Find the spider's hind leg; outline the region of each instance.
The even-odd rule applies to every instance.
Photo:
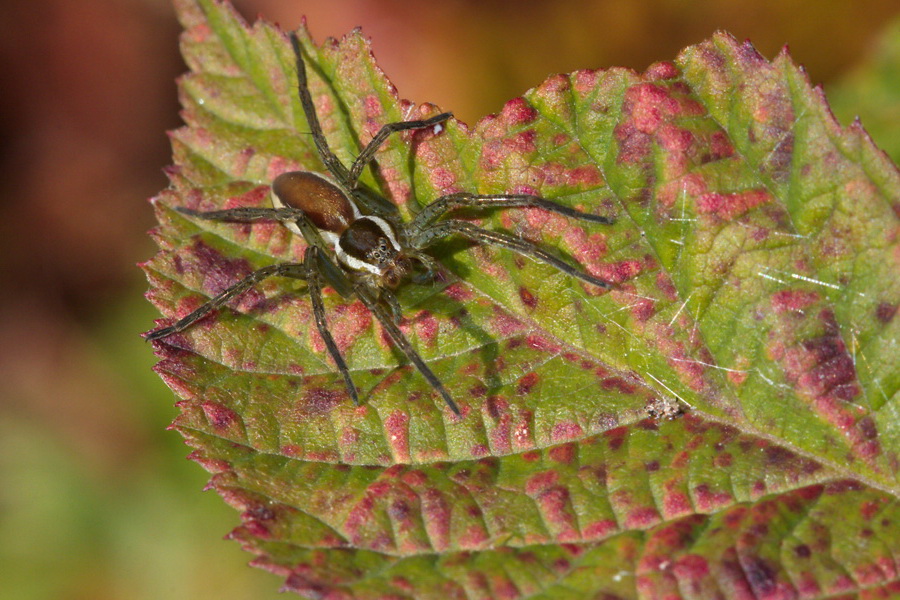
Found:
[[[279,276],[306,279],[306,269],[302,263],[281,263],[261,268],[248,275],[172,325],[152,331],[146,335],[146,340],[153,341],[183,331],[212,311],[220,307],[233,298],[243,294],[252,286],[271,276]]]
[[[506,248],[522,255],[550,265],[571,276],[596,286],[606,289],[613,288],[612,284],[575,268],[531,242],[504,233],[487,230],[465,221],[449,219],[427,227],[411,237],[412,244],[418,249],[422,249],[435,243],[453,234],[459,234],[479,244],[496,246]]]
[[[441,396],[452,412],[458,416],[462,415],[460,409],[439,379],[423,360],[389,314],[377,299],[371,295],[367,288],[357,284],[355,288],[357,295],[363,302],[372,314],[377,318],[395,346],[403,352],[407,358],[419,371],[428,382]]]
[[[347,365],[328,328],[322,296],[318,256],[318,247],[310,246],[305,250],[304,261],[306,268],[306,278],[313,309],[314,318],[319,333],[325,343],[327,349],[343,378],[349,394],[356,405],[360,404],[358,393],[350,375]]]
[[[538,196],[527,194],[475,194],[467,192],[459,192],[440,197],[423,208],[407,226],[407,231],[413,236],[424,230],[446,213],[460,208],[483,209],[500,209],[536,207],[571,218],[591,222],[605,224],[611,224],[615,221],[608,217],[586,213]]]
[[[251,222],[260,220],[279,221],[283,222],[301,219],[305,217],[305,213],[300,209],[288,207],[277,208],[257,207],[242,207],[230,209],[207,211],[199,211],[184,207],[176,207],[175,210],[186,215],[204,220],[238,222]]]

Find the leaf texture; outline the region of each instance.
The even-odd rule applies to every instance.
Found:
[[[438,196],[456,191],[535,193],[584,211],[616,218],[615,226],[587,225],[534,209],[492,212],[482,224],[540,243],[617,285],[606,293],[512,253],[449,242],[437,250],[445,270],[433,284],[402,287],[403,329],[463,409],[458,418],[394,348],[361,303],[327,295],[328,321],[364,400],[353,406],[314,326],[304,283],[272,278],[190,329],[155,343],[161,376],[181,399],[175,427],[195,450],[191,456],[213,474],[209,485],[240,511],[243,522],[231,535],[257,556],[253,563],[284,576],[286,589],[311,598],[877,598],[900,595],[900,466],[900,366],[898,346],[900,175],[857,124],[842,130],[823,97],[785,53],[770,62],[724,33],[640,74],[624,69],[580,71],[552,77],[471,128],[452,120],[442,133],[409,132],[392,136],[362,180],[409,216]],[[158,255],[146,263],[151,301],[170,317],[182,317],[256,267],[303,258],[304,242],[277,224],[197,221],[173,210],[178,205],[200,210],[268,205],[269,182],[288,169],[322,170],[297,97],[293,55],[284,33],[265,23],[247,26],[228,5],[208,0],[177,0],[189,73],[179,83],[186,126],[172,133],[171,186],[156,198]],[[400,101],[358,31],[316,47],[301,28],[317,110],[331,147],[347,165],[384,123],[436,115],[436,108]],[[680,418],[659,421],[647,412],[676,402],[688,411]]]

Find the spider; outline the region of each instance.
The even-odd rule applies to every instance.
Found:
[[[610,288],[612,284],[577,269],[531,242],[504,233],[487,230],[463,220],[441,218],[458,208],[480,209],[536,207],[571,218],[611,225],[612,219],[575,210],[537,196],[522,194],[485,195],[464,192],[445,195],[431,202],[407,223],[379,208],[377,202],[387,202],[358,185],[359,176],[392,132],[433,128],[436,132],[453,114],[444,113],[425,119],[385,124],[363,149],[348,170],[331,150],[323,134],[310,93],[300,42],[294,32],[289,36],[296,58],[299,96],[315,146],[328,174],[303,171],[287,172],[276,177],[271,186],[273,207],[248,207],[202,212],[178,206],[177,211],[194,218],[218,221],[278,221],[308,242],[302,262],[273,264],[254,271],[175,323],[147,333],[146,340],[156,340],[181,331],[266,278],[277,276],[306,280],[317,330],[344,380],[349,396],[359,405],[359,396],[346,364],[328,328],[322,294],[323,277],[344,299],[358,298],[378,320],[390,339],[416,368],[456,415],[462,415],[455,401],[399,328],[402,312],[394,291],[409,280],[416,282],[428,281],[438,267],[438,260],[425,252],[430,246],[455,234],[481,245],[498,246],[547,264],[573,277],[602,288]],[[415,273],[417,267],[425,273]]]

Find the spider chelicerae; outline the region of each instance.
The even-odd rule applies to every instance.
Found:
[[[145,338],[156,340],[184,330],[209,313],[268,277],[277,276],[306,280],[317,330],[342,376],[351,399],[359,405],[359,396],[348,368],[328,328],[322,294],[323,279],[344,298],[357,297],[378,320],[392,342],[420,372],[456,415],[462,414],[451,395],[398,327],[403,314],[393,291],[408,281],[427,281],[438,267],[438,260],[425,251],[435,243],[457,234],[477,244],[498,246],[548,264],[569,275],[604,289],[612,285],[572,266],[536,245],[509,234],[483,229],[467,221],[443,218],[447,213],[459,208],[478,209],[536,207],[571,218],[605,224],[613,223],[611,219],[574,210],[538,196],[521,194],[484,195],[463,192],[445,195],[428,204],[408,223],[378,207],[383,198],[375,198],[357,183],[360,176],[387,138],[394,132],[431,128],[437,133],[452,113],[443,113],[427,119],[385,124],[363,149],[348,170],[331,150],[324,136],[310,94],[301,46],[295,33],[290,38],[296,57],[299,96],[314,143],[328,174],[295,170],[278,176],[272,183],[272,208],[250,207],[202,212],[178,206],[177,211],[198,219],[243,222],[277,220],[308,243],[302,263],[277,263],[254,271],[170,326],[151,331]]]

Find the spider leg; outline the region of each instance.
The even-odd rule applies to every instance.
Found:
[[[290,33],[290,39],[296,58],[299,97],[315,144],[321,159],[328,171],[340,182],[348,187],[352,187],[348,172],[344,165],[330,149],[319,122],[313,101],[308,87],[307,72],[303,59],[301,46],[296,33]]]
[[[407,227],[410,232],[420,231],[424,229],[447,212],[460,208],[467,207],[480,209],[498,208],[536,207],[574,219],[605,224],[613,224],[613,220],[607,217],[587,213],[570,208],[538,196],[523,194],[509,194],[485,195],[462,192],[443,196],[424,207],[413,219]]]
[[[462,416],[459,408],[441,382],[423,360],[382,305],[373,298],[365,286],[357,285],[355,289],[358,296],[370,311],[379,321],[393,342],[416,367],[434,389],[438,391],[448,406],[457,416]]]
[[[405,121],[385,124],[377,133],[356,158],[349,172],[349,187],[354,187],[365,166],[373,159],[375,154],[378,149],[392,133],[410,129],[423,129],[443,122],[451,117],[452,113],[447,112],[422,120]]]
[[[281,276],[304,279],[308,275],[303,263],[281,263],[261,268],[248,275],[172,325],[147,333],[145,340],[153,341],[184,330],[213,310],[223,305],[231,299],[244,293],[252,286],[271,276]]]
[[[322,238],[320,232],[309,220],[305,213],[301,209],[290,207],[267,208],[263,207],[243,207],[231,209],[208,211],[198,211],[184,207],[176,207],[176,211],[192,217],[206,220],[244,222],[250,222],[258,220],[268,220],[279,221],[286,224],[288,228],[302,235],[309,245],[322,249],[328,247]],[[319,259],[326,278],[342,297],[349,297],[352,293],[352,287],[343,272],[320,254]]]
[[[435,259],[424,253],[419,251],[407,251],[407,254],[425,267],[425,273],[417,273],[413,275],[412,280],[417,283],[424,283],[433,280],[435,273],[438,269],[438,265]]]
[[[330,355],[336,364],[343,378],[349,394],[356,405],[360,404],[357,390],[350,375],[349,370],[328,328],[322,296],[318,257],[319,249],[314,246],[308,246],[304,255],[304,264],[306,268],[306,278],[309,292],[312,303],[314,317],[318,331],[323,340]]]
[[[383,301],[387,304],[391,311],[391,313],[395,322],[399,322],[402,318],[402,309],[395,294],[386,288],[381,288],[380,290],[378,299]]]
[[[503,247],[538,261],[546,263],[569,275],[596,286],[608,289],[612,288],[612,284],[579,270],[532,243],[503,233],[483,229],[465,221],[451,219],[429,226],[411,238],[415,248],[422,249],[435,243],[452,234],[459,234],[479,244]]]
[[[290,221],[305,218],[305,214],[301,209],[287,207],[281,208],[251,207],[242,207],[231,209],[208,211],[198,211],[184,207],[176,207],[177,211],[189,216],[206,220],[248,222],[259,220]]]

